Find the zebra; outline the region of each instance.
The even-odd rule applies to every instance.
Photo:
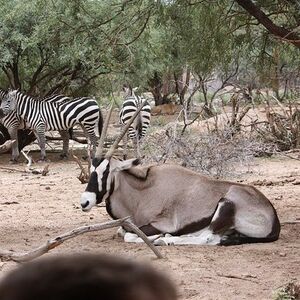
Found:
[[[150,105],[147,101],[146,103],[140,112],[134,123],[130,126],[128,130],[128,134],[124,136],[124,159],[126,159],[127,153],[127,146],[128,138],[132,140],[134,145],[135,150],[135,154],[137,157],[141,157],[139,148],[140,142],[145,136],[148,128],[150,124],[151,114],[151,109]],[[130,87],[125,87],[124,85],[123,89],[125,93],[123,103],[119,114],[119,118],[120,124],[124,127],[140,106],[145,99],[142,97],[135,95],[134,90]]]
[[[11,139],[16,141],[12,146],[12,156],[11,160],[12,162],[16,162],[19,156],[18,139],[18,129],[24,129],[25,127],[25,122],[14,112],[12,112],[5,116],[0,111],[0,123],[5,127],[6,127]],[[4,90],[0,89],[0,102],[6,97],[8,92]]]
[[[84,97],[71,99],[66,97],[60,101],[56,100],[51,101],[44,99],[41,100],[27,95],[17,90],[14,90],[9,92],[3,100],[1,106],[2,112],[5,116],[14,111],[18,117],[25,121],[26,125],[33,130],[37,137],[41,152],[41,160],[46,160],[45,143],[45,131],[58,130],[63,137],[64,143],[64,152],[68,150],[68,136],[66,130],[70,129],[76,124],[80,124],[86,134],[89,138],[94,150],[96,149],[97,141],[96,131],[101,134],[102,130],[103,120],[100,109],[95,99]]]
[[[26,123],[16,112],[12,112],[5,116],[1,119],[2,116],[0,114],[0,123],[2,123],[4,127],[6,127],[11,138],[11,139],[16,141],[12,148],[12,157],[10,161],[14,163],[18,161],[19,154],[18,137],[18,130],[27,128]],[[68,132],[64,130],[59,131],[60,134],[63,140],[63,150],[59,157],[63,158],[67,157],[69,145],[69,134],[73,139],[71,128]],[[42,98],[40,101],[46,101],[54,103],[55,105],[59,105],[67,101],[71,100],[70,98],[62,95],[54,95]],[[7,96],[8,92],[4,90],[0,89],[0,100]]]

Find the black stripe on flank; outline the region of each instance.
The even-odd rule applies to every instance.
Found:
[[[186,225],[182,228],[174,232],[170,233],[171,235],[178,236],[182,235],[187,234],[193,233],[199,231],[204,228],[208,226],[210,223],[214,214],[214,212],[211,216],[203,218],[201,220],[190,223]]]
[[[213,221],[211,223],[209,227],[211,229],[214,234],[222,234],[227,231],[234,226],[234,220],[236,208],[234,203],[231,201],[225,198],[221,198],[218,204],[219,209],[218,213],[218,217]]]

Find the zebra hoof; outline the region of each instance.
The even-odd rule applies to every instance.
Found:
[[[47,163],[51,162],[49,159],[45,158],[41,159],[40,160],[39,158],[38,163]]]
[[[10,159],[9,162],[9,164],[17,164],[18,162],[18,160],[16,159]]]
[[[62,160],[68,160],[68,154],[65,154],[63,153],[59,155],[59,159]]]

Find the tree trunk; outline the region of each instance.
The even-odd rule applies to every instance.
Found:
[[[160,77],[157,72],[155,72],[153,77],[149,79],[148,83],[150,87],[151,92],[153,95],[156,107],[158,105],[164,104],[163,103],[163,99],[161,91],[162,87],[162,81]]]
[[[19,150],[21,150],[26,146],[32,143],[36,138],[34,134],[31,130],[26,129],[24,130],[18,130],[18,134]],[[1,124],[0,125],[0,145],[4,144],[5,141],[10,140],[10,137],[6,128]]]

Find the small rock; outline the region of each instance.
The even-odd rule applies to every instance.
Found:
[[[281,195],[277,196],[273,199],[278,200],[282,200],[283,198],[283,196]]]
[[[279,256],[284,257],[286,257],[286,253],[282,252],[281,253],[280,251]]]
[[[45,187],[46,190],[50,190],[51,188],[48,186]]]
[[[264,185],[266,186],[270,186],[274,185],[274,182],[270,181],[265,181]]]
[[[295,180],[297,181],[292,182],[293,185],[300,185],[300,180]]]

